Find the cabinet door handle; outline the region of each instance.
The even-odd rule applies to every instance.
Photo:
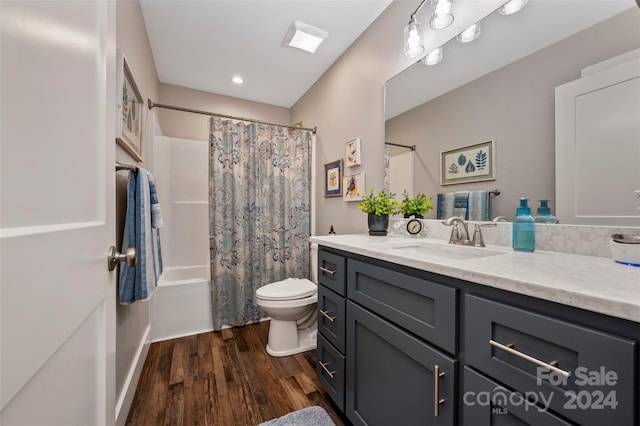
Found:
[[[324,267],[319,267],[320,270],[331,276],[332,276],[337,272]]]
[[[336,318],[337,317],[334,317],[330,316],[328,312],[321,310],[318,311],[331,322],[334,322]]]
[[[440,368],[439,365],[434,365],[434,415],[435,417],[439,416],[439,405],[445,403],[445,398],[440,398],[439,394],[440,392],[440,377],[442,377],[446,374],[444,372],[440,372]]]
[[[517,350],[513,349],[513,345],[504,345],[491,339],[490,338],[489,344],[508,353],[530,362],[541,367],[546,368],[559,375],[566,378],[570,377],[570,372],[558,368],[553,364],[557,364],[557,361],[553,361],[550,363],[545,362],[524,353]]]
[[[335,371],[330,371],[327,369],[327,365],[329,365],[329,363],[324,363],[320,361],[318,361],[319,364],[322,368],[329,376],[332,380],[334,377]]]

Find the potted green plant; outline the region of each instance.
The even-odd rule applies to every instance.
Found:
[[[394,198],[394,194],[383,191],[376,193],[373,187],[370,192],[362,197],[362,200],[358,207],[361,211],[368,214],[369,235],[386,235],[389,221],[389,215],[396,213],[400,205]]]
[[[429,201],[431,201],[431,197],[421,193],[417,194],[414,198],[410,197],[406,191],[403,194],[404,198],[400,204],[400,211],[404,216],[406,218],[413,216],[417,218],[424,218],[424,215],[433,209],[433,204]]]

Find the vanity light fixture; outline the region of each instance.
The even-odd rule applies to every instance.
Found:
[[[404,29],[404,52],[405,56],[412,58],[416,57],[422,54],[425,50],[424,46],[422,26],[416,18],[416,15],[426,2],[426,0],[422,0],[418,7],[416,9],[410,16],[410,21]]]
[[[432,29],[439,30],[446,28],[452,24],[454,20],[452,0],[433,0],[433,10],[432,15],[430,21],[430,26]]]
[[[527,4],[528,0],[511,0],[498,9],[499,13],[503,15],[509,15],[517,12],[523,8]]]
[[[408,24],[404,30],[404,52],[405,56],[412,58],[419,56],[424,52],[423,34],[421,25],[415,17],[415,15],[412,15]]]
[[[456,36],[456,40],[461,43],[467,43],[472,41],[476,39],[480,36],[481,29],[480,22],[477,22]]]
[[[422,58],[421,62],[425,65],[435,65],[441,62],[443,58],[443,46],[441,46],[427,54],[426,56]]]
[[[325,31],[311,25],[297,21],[294,21],[290,26],[284,40],[285,45],[303,50],[313,54],[319,46],[328,36],[328,32]]]

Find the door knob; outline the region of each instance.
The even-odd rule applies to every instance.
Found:
[[[132,267],[136,265],[137,261],[137,253],[135,248],[131,247],[127,248],[125,254],[122,254],[116,251],[116,247],[112,245],[108,250],[108,270],[113,271],[118,263],[126,262],[127,266]]]

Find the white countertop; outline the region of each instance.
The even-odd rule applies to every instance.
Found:
[[[531,253],[517,252],[505,247],[493,246],[482,248],[449,245],[446,241],[427,238],[423,239],[371,236],[364,234],[350,235],[311,236],[310,241],[320,245],[464,280],[492,287],[633,321],[640,322],[640,268],[619,264],[609,258],[540,251]],[[485,254],[481,250],[488,250],[491,256],[474,258],[473,256]],[[453,257],[466,257],[470,257],[460,260]],[[421,244],[432,247],[419,248]]]

